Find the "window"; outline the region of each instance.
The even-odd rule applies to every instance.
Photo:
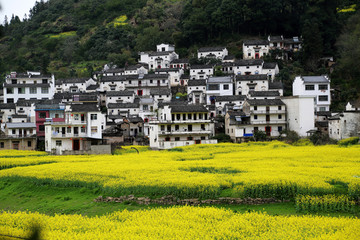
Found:
[[[42,79],[42,84],[47,84],[48,82],[48,80],[46,79]]]
[[[14,99],[12,98],[8,98],[7,101],[7,103],[14,103]]]
[[[45,126],[43,125],[39,125],[39,131],[44,132],[45,130]]]
[[[256,115],[254,115],[254,119],[258,119],[258,116]]]
[[[98,130],[97,126],[92,126],[91,129],[91,133],[93,134],[98,132]]]
[[[32,145],[32,141],[28,141],[27,144],[28,147],[31,147]]]
[[[282,130],[282,126],[278,126],[278,132],[281,132]]]
[[[248,53],[248,57],[252,56],[251,55],[251,53]]]
[[[16,130],[14,129],[12,129],[12,134],[15,135],[16,134]]]
[[[30,90],[30,94],[36,94],[37,92],[37,88],[35,87],[31,87]]]
[[[71,133],[71,127],[67,127],[67,133]]]
[[[18,94],[25,94],[25,88],[18,88]]]
[[[178,131],[179,129],[179,125],[175,125],[175,130]]]
[[[79,120],[79,114],[74,114],[74,120]]]
[[[149,107],[148,109],[148,105],[143,105],[143,109],[144,111],[148,111]]]
[[[97,114],[91,114],[90,118],[91,116],[91,120],[97,120]]]
[[[62,141],[60,140],[56,140],[56,146],[60,146],[58,147],[62,146]]]
[[[328,85],[319,85],[319,90],[328,90]]]
[[[193,137],[189,136],[188,138],[187,136],[187,140],[193,140]]]
[[[40,112],[39,114],[39,118],[46,118],[46,112]]]
[[[258,127],[254,127],[254,132],[258,132]]]
[[[328,101],[328,96],[326,95],[322,95],[324,96],[319,96],[319,101]]]
[[[305,90],[314,90],[315,89],[314,85],[305,85]]]
[[[81,133],[85,133],[86,131],[86,130],[85,126],[82,126],[81,129]]]
[[[203,118],[203,114],[201,113],[199,113],[199,119],[202,119]]]
[[[13,94],[13,88],[7,88],[6,91],[7,89],[7,94]]]
[[[175,137],[175,141],[180,141],[180,137]]]
[[[41,93],[44,94],[48,94],[49,92],[48,88],[46,87],[42,87],[41,89]]]
[[[208,90],[219,90],[220,88],[219,89],[219,84],[209,84],[208,86]]]
[[[191,120],[192,118],[192,114],[188,114],[188,120]]]
[[[0,148],[4,148],[4,142],[0,142]]]
[[[205,128],[205,124],[201,124],[201,130],[203,130],[204,132]]]
[[[229,85],[228,84],[224,84],[223,87],[224,90],[228,90],[229,89]]]
[[[254,106],[254,110],[257,110],[257,106]]]
[[[278,119],[282,119],[282,115],[280,113],[278,116]]]
[[[205,136],[203,136],[202,135],[201,140],[206,140]]]
[[[278,110],[282,110],[282,107],[280,106],[278,106]]]

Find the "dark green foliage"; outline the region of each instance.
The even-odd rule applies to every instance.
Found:
[[[352,137],[338,141],[338,145],[341,146],[348,146],[352,145],[359,144],[359,137]]]
[[[254,133],[254,137],[255,141],[266,141],[267,136],[265,132],[260,130],[261,131],[255,131]]]
[[[229,135],[222,133],[216,135],[212,138],[218,140],[218,143],[228,142],[232,142],[232,141]]]

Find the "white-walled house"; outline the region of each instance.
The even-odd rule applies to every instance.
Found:
[[[242,95],[226,95],[224,96],[216,96],[215,103],[215,107],[216,115],[225,115],[227,111],[227,106],[231,107],[233,109],[242,109],[243,104],[246,98],[246,96]]]
[[[179,85],[183,86],[185,85],[185,81],[183,81],[182,82],[181,77],[184,73],[184,70],[181,68],[160,68],[162,69],[158,68],[160,69],[155,69],[155,74],[169,74],[170,86],[179,86]]]
[[[139,115],[140,111],[140,106],[138,100],[137,102],[131,103],[109,103],[107,108],[108,118],[110,118],[112,116],[120,116],[122,117],[117,117],[118,119],[122,119],[123,116],[128,117],[135,116]]]
[[[130,103],[134,102],[135,98],[135,95],[133,91],[123,90],[125,91],[110,91],[106,92],[106,105],[107,107],[109,103]]]
[[[267,40],[245,40],[243,43],[243,59],[258,59],[263,57],[269,54],[269,41]]]
[[[173,45],[167,44],[159,44],[161,45],[157,45],[157,51],[155,52],[141,52],[139,53],[140,57],[139,63],[143,63],[148,64],[149,69],[164,68],[170,68],[170,64],[174,59],[178,59],[179,55],[175,52],[175,49]]]
[[[277,63],[273,62],[264,62],[264,65],[263,63],[261,74],[265,74],[267,75],[269,80],[273,81],[275,78],[275,77],[279,72],[279,68]]]
[[[150,147],[153,149],[167,149],[175,147],[185,146],[195,144],[213,144],[217,143],[217,140],[210,140],[210,137],[214,135],[214,125],[208,117],[208,111],[203,105],[178,105],[170,106],[172,105],[159,108],[157,120],[152,120],[149,122],[150,136]]]
[[[199,49],[198,48],[198,53],[197,55],[198,59],[203,58],[216,58],[222,60],[228,55],[228,51],[226,47],[204,47]]]
[[[261,74],[264,62],[262,59],[239,59],[234,62],[228,63],[223,63],[223,67],[222,70],[223,72],[228,74],[243,75],[248,75]]]
[[[279,99],[280,97],[281,96],[279,91],[249,91],[248,96],[246,96],[250,99]]]
[[[54,75],[49,76],[26,74],[17,74],[16,72],[12,72],[11,74],[7,76],[4,85],[3,83],[4,93],[4,103],[15,103],[19,100],[48,99],[52,99],[55,91],[55,80]]]
[[[172,60],[170,64],[170,68],[175,68],[188,69],[190,67],[189,60],[190,59],[175,59],[173,60]]]
[[[297,76],[294,80],[292,87],[293,91],[293,96],[310,96],[314,98],[315,105],[314,107],[315,112],[322,111],[329,111],[331,102],[330,85],[330,80],[328,76]]]
[[[187,90],[188,100],[190,104],[206,104],[206,80],[204,79],[199,79],[197,80],[190,80],[188,81]]]
[[[210,65],[192,65],[190,69],[190,79],[206,79],[214,74],[214,66]]]
[[[225,116],[225,133],[231,137],[232,141],[239,143],[245,138],[252,137],[254,132],[254,127],[251,125],[250,120],[250,116],[245,114],[243,111],[228,111]]]
[[[267,136],[275,137],[279,136],[281,131],[285,130],[287,122],[286,119],[286,105],[282,100],[278,99],[246,99],[243,105],[243,110],[246,115],[250,117],[250,123],[253,127],[253,132],[260,131],[260,130],[265,132]]]
[[[315,115],[313,110],[314,108],[314,98],[306,96],[291,96],[287,97],[281,97],[282,101],[285,103],[287,111],[287,121],[289,130],[297,132],[299,136],[304,137],[308,136],[308,132],[315,129]]]
[[[269,89],[269,81],[267,75],[263,74],[258,74],[254,75],[236,75],[235,82],[235,94],[238,95],[248,95],[250,91],[268,91]]]
[[[91,78],[71,78],[69,79],[59,79],[55,81],[56,85],[56,91],[57,93],[68,92],[74,93],[79,92],[86,92],[88,86],[92,85],[96,85],[96,82]]]
[[[209,77],[207,81],[206,94],[207,98],[206,103],[207,101],[207,105],[214,104],[215,104],[217,95],[218,96],[226,96],[233,95],[233,80],[231,76],[224,76],[220,77]]]
[[[329,137],[333,139],[339,140],[344,139],[355,136],[360,137],[360,111],[346,111],[342,113],[339,113],[329,118],[328,121]]]
[[[47,121],[44,123],[45,127],[45,151],[60,154],[64,152],[79,153],[91,150],[92,145],[97,145],[102,138],[102,130],[105,129],[105,118],[96,104],[68,104],[65,109],[65,116],[64,121],[56,121],[58,122]]]

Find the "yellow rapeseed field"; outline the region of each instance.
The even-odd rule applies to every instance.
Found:
[[[32,224],[37,223],[41,228],[41,239],[125,239],[290,239],[294,240],[299,239],[360,239],[360,220],[351,218],[338,218],[311,216],[292,216],[288,217],[278,216],[270,216],[265,213],[257,213],[253,212],[242,214],[227,210],[209,207],[205,208],[184,206],[162,209],[145,210],[130,212],[126,210],[121,212],[115,212],[105,216],[95,217],[89,217],[78,215],[61,215],[49,216],[37,213],[26,213],[22,212],[12,213],[0,212],[0,233],[13,236],[22,237],[28,236]]]
[[[146,151],[147,147],[139,147],[140,153],[129,147],[124,150],[122,155],[78,156],[53,156],[31,157],[26,158],[19,163],[19,159],[14,159],[14,163],[20,166],[1,170],[0,177],[26,178],[35,183],[46,183],[59,186],[68,186],[96,188],[100,188],[105,195],[115,196],[129,194],[134,194],[140,196],[160,196],[172,194],[181,198],[192,197],[211,198],[218,197],[223,190],[227,190],[228,194],[234,197],[272,197],[292,199],[298,194],[318,195],[333,194],[341,187],[343,192],[356,199],[360,194],[360,146],[351,147],[325,146],[292,146],[279,142],[270,143],[232,144],[203,145],[179,148],[168,151]],[[6,162],[0,162],[1,166],[12,160],[6,157]],[[43,164],[35,165],[37,160]]]

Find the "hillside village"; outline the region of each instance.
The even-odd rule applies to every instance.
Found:
[[[301,138],[319,132],[337,140],[360,134],[360,102],[349,102],[346,106],[346,111],[339,113],[332,113],[330,107],[332,94],[331,79],[327,76],[298,76],[294,79],[292,87],[292,96],[283,96],[283,83],[274,79],[279,72],[279,65],[274,62],[265,62],[262,58],[275,49],[279,50],[276,58],[285,59],[291,58],[291,53],[300,50],[302,46],[302,39],[295,37],[286,39],[281,36],[269,36],[267,40],[248,40],[243,42],[243,59],[237,59],[229,54],[226,47],[206,47],[198,49],[197,58],[207,61],[207,65],[191,65],[188,59],[180,59],[173,44],[158,44],[154,52],[139,52],[138,64],[122,68],[105,66],[103,70],[95,73],[91,78],[80,78],[58,79],[53,75],[43,75],[37,71],[28,71],[24,73],[11,72],[6,78],[3,89],[1,108],[1,126],[0,149],[41,150],[55,154],[68,154],[111,153],[111,146],[136,144],[149,145],[153,149],[164,149],[195,144],[212,144],[218,141],[213,137],[222,133],[229,135],[233,142],[243,142],[254,138],[257,133],[262,132],[269,138],[277,138],[288,130],[295,131]]]

